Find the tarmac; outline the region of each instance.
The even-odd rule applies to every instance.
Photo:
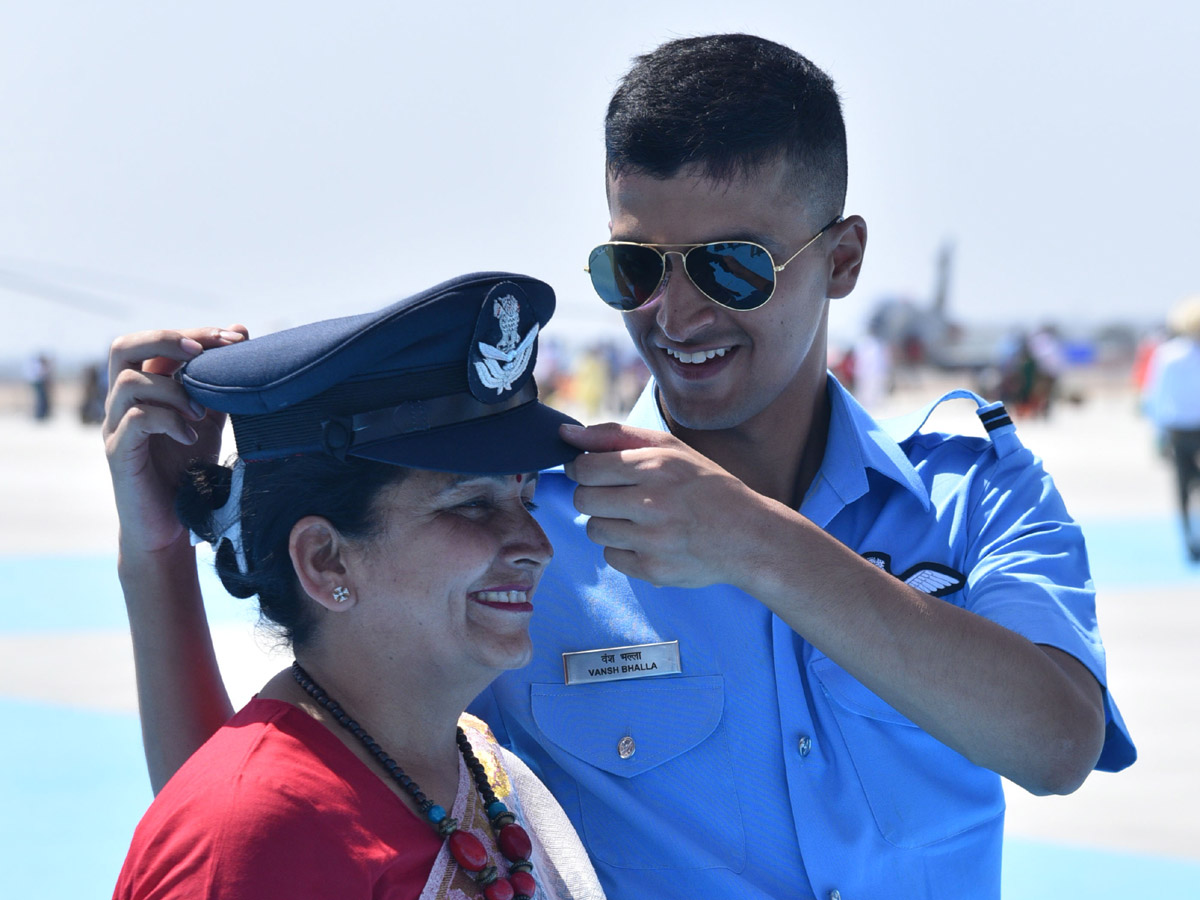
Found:
[[[1186,563],[1176,527],[1172,477],[1168,464],[1158,455],[1151,426],[1138,415],[1135,398],[1121,377],[1091,375],[1078,384],[1083,403],[1059,406],[1048,419],[1018,420],[1018,434],[1044,459],[1075,517],[1085,526],[1098,589],[1098,613],[1109,661],[1109,684],[1139,749],[1139,762],[1121,774],[1096,773],[1070,797],[1036,798],[1009,784],[1006,834],[1015,846],[1081,848],[1105,854],[1132,854],[1184,865],[1185,879],[1197,873],[1195,897],[1200,893],[1200,829],[1200,767],[1195,762],[1200,739],[1200,676],[1194,663],[1200,638],[1200,568]],[[4,709],[111,715],[128,724],[136,710],[132,664],[115,571],[116,521],[99,428],[80,424],[66,404],[52,420],[35,424],[22,409],[21,395],[0,390],[0,688]],[[218,600],[209,605],[220,659],[235,704],[243,702],[289,658],[255,631],[250,610]],[[883,416],[910,410],[945,386],[944,378],[925,377],[888,398],[876,412]],[[960,401],[937,411],[930,427],[982,433],[969,403]],[[20,793],[12,760],[0,757],[11,769],[0,778],[0,797]],[[72,850],[59,846],[47,858],[71,858]],[[16,764],[36,767],[39,761],[18,756]]]

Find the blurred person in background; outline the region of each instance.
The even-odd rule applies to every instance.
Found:
[[[1143,408],[1160,433],[1174,463],[1181,523],[1188,554],[1192,562],[1200,562],[1200,524],[1194,524],[1189,511],[1191,493],[1200,487],[1200,295],[1180,302],[1169,314],[1168,325],[1173,336],[1156,347],[1147,365],[1143,395]]]
[[[891,366],[890,347],[868,328],[855,341],[852,349],[854,364],[854,385],[851,389],[857,401],[869,410],[877,409],[891,391]]]
[[[1036,402],[1038,385],[1041,377],[1037,360],[1031,349],[1028,336],[1022,332],[1013,336],[1003,353],[997,389],[999,398],[1020,418],[1036,416]]]
[[[82,392],[78,411],[81,424],[99,424],[103,422],[105,399],[107,392],[107,367],[102,364],[88,364],[82,370],[80,376]]]
[[[48,420],[53,414],[53,389],[54,385],[53,364],[48,354],[40,352],[28,358],[25,368],[25,378],[32,391],[33,399],[32,417],[39,422]]]
[[[1062,340],[1055,325],[1051,324],[1044,324],[1029,337],[1029,350],[1036,364],[1036,380],[1033,392],[1032,407],[1034,415],[1044,418],[1049,416],[1053,405],[1059,397],[1061,380],[1067,368],[1067,359]]]

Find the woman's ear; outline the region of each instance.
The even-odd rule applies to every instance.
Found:
[[[343,557],[348,550],[347,542],[327,519],[316,516],[307,516],[297,521],[291,531],[289,539],[289,552],[301,589],[317,603],[331,611],[339,612],[351,608],[356,600],[353,586],[349,583]]]

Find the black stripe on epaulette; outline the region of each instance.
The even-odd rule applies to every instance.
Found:
[[[985,428],[989,432],[1002,427],[1013,424],[1012,420],[1004,406],[1001,405],[991,410],[978,413],[980,419]]]

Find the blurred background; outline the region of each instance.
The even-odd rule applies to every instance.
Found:
[[[560,303],[537,375],[550,400],[591,421],[622,415],[645,378],[616,315],[593,296],[583,268],[589,248],[607,237],[601,124],[608,97],[633,56],[676,36],[746,30],[796,47],[835,78],[843,98],[850,150],[849,212],[865,216],[871,236],[856,292],[832,307],[830,365],[874,413],[906,411],[959,383],[1010,401],[1025,439],[1044,457],[1089,536],[1115,690],[1143,757],[1128,774],[1096,777],[1075,797],[1011,802],[1005,897],[1053,896],[1083,887],[1099,898],[1158,887],[1168,896],[1200,896],[1200,776],[1184,750],[1196,744],[1200,683],[1189,665],[1200,630],[1200,577],[1186,560],[1176,525],[1168,464],[1139,405],[1140,377],[1171,305],[1200,290],[1195,251],[1200,194],[1200,8],[1182,1],[957,3],[785,2],[778,0],[485,4],[315,3],[0,2],[0,537],[0,719],[0,896],[106,896],[149,793],[142,766],[115,558],[114,522],[98,432],[107,346],[116,334],[145,328],[244,322],[254,334],[372,308],[466,270],[499,269],[530,273],[555,285]],[[236,701],[280,661],[253,631],[253,616],[215,590],[210,609]],[[944,426],[974,428],[969,413],[948,410]]]

